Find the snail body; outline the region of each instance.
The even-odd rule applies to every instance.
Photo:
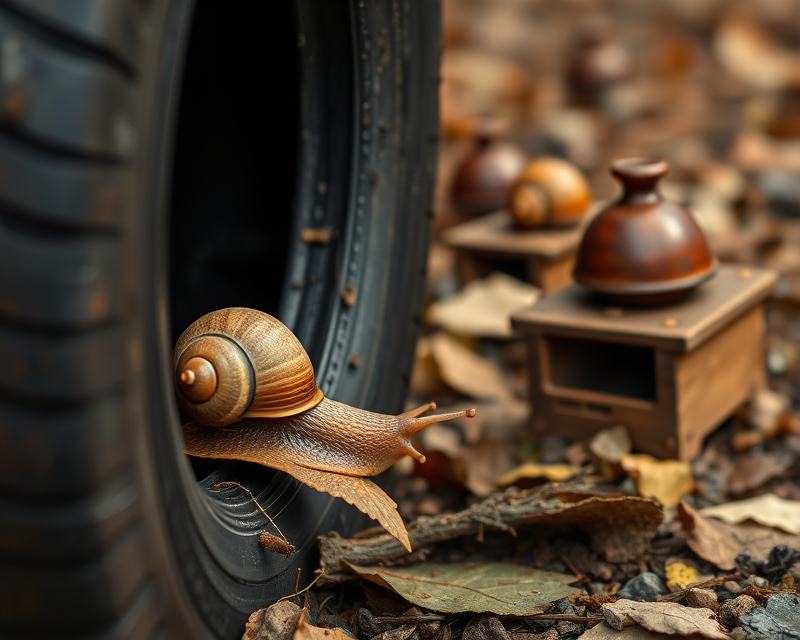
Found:
[[[179,406],[193,421],[183,426],[184,451],[191,456],[249,461],[285,471],[314,488],[343,498],[380,522],[410,550],[404,526],[393,501],[382,490],[362,476],[379,474],[407,454],[423,463],[426,458],[411,445],[410,436],[430,424],[459,417],[473,417],[476,410],[420,417],[437,406],[434,402],[396,416],[366,411],[324,397],[315,382],[313,367],[303,347],[286,326],[264,312],[242,308],[230,308],[207,314],[192,324],[180,337],[173,353],[173,378]]]
[[[578,168],[566,161],[556,158],[541,158],[529,162],[519,176],[511,192],[509,206],[517,228],[534,228],[547,226],[560,227],[577,225],[589,209],[591,198],[588,182]]]

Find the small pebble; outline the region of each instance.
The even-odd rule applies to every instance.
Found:
[[[739,621],[741,617],[752,612],[757,605],[755,599],[748,595],[743,594],[733,599],[728,601],[719,606],[717,613],[718,620],[724,625],[730,628],[738,627],[740,623]]]
[[[736,581],[730,580],[731,581],[726,581],[723,585],[726,590],[732,594],[737,595],[742,592],[742,588]]]
[[[713,590],[696,588],[688,589],[684,594],[686,599],[690,607],[695,608],[706,608],[716,612],[719,606],[717,596]]]
[[[658,595],[667,595],[669,591],[664,583],[655,573],[649,572],[644,572],[630,580],[619,590],[618,594],[623,598],[640,601],[656,602]]]

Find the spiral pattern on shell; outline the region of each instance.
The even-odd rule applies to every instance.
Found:
[[[177,401],[181,410],[196,422],[210,426],[224,426],[247,417],[283,417],[297,414],[316,406],[324,396],[316,385],[311,362],[299,341],[283,323],[266,313],[248,308],[227,308],[207,314],[190,325],[179,338],[173,351],[172,368]]]

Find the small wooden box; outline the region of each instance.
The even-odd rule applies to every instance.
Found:
[[[459,275],[462,284],[483,277],[496,270],[498,262],[521,261],[525,263],[527,280],[542,289],[546,296],[571,283],[576,252],[587,223],[599,210],[601,206],[594,206],[580,226],[567,228],[545,228],[530,230],[519,230],[514,228],[512,214],[506,210],[501,210],[445,230],[441,237],[444,244],[456,250]]]
[[[553,433],[572,439],[587,439],[605,427],[622,424],[629,429],[635,449],[661,457],[688,460],[698,456],[703,438],[765,384],[763,353],[763,304],[778,279],[774,270],[721,265],[718,274],[679,303],[657,307],[615,307],[575,284],[512,315],[512,325],[524,335],[528,344],[532,427],[537,435]]]

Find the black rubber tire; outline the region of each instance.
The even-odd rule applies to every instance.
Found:
[[[413,354],[429,235],[438,113],[439,6],[430,0],[305,0],[267,1],[192,0],[0,0],[0,638],[239,638],[248,614],[293,590],[299,565],[306,585],[315,567],[315,535],[352,528],[356,511],[264,466],[235,463],[193,464],[181,452],[178,412],[171,391],[169,357],[175,334],[201,313],[222,306],[252,306],[277,314],[296,332],[313,359],[319,385],[328,396],[368,409],[393,412],[401,408]],[[266,552],[257,543],[259,530],[270,529],[245,493],[213,490],[215,482],[234,479],[251,488],[300,553],[287,559]],[[301,243],[302,229],[326,226],[334,230],[330,243]],[[235,256],[214,254],[208,247],[231,251]],[[271,45],[280,55],[261,59]]]

